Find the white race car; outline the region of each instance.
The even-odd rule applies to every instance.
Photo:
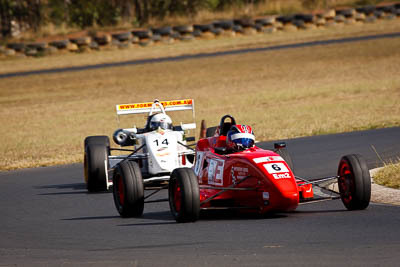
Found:
[[[84,142],[84,175],[88,191],[93,192],[108,190],[113,183],[122,181],[121,177],[133,179],[135,184],[124,185],[120,182],[116,187],[121,190],[127,186],[139,187],[143,189],[143,184],[157,183],[169,180],[171,171],[180,167],[192,167],[194,160],[194,151],[186,142],[195,141],[193,137],[187,137],[188,131],[196,129],[195,122],[173,126],[171,118],[165,112],[178,111],[191,110],[194,122],[194,99],[184,99],[186,100],[162,101],[155,100],[154,102],[116,105],[118,120],[120,115],[149,113],[145,128],[129,128],[116,130],[113,136],[114,142],[121,148],[111,148],[108,136],[87,136]],[[128,152],[130,154],[120,155],[111,155],[111,151]],[[125,149],[130,146],[134,149]]]

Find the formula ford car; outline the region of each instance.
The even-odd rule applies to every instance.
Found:
[[[226,115],[221,120],[220,126],[216,127],[215,134],[199,140],[196,147],[196,160],[193,168],[177,168],[172,172],[168,187],[168,199],[170,206],[171,212],[177,222],[190,222],[195,221],[199,218],[200,210],[223,209],[231,209],[262,214],[270,212],[283,212],[295,210],[300,203],[309,203],[325,200],[341,199],[347,209],[352,210],[366,209],[369,204],[371,192],[371,182],[366,163],[360,155],[345,155],[340,161],[337,175],[310,181],[296,176],[289,165],[290,161],[286,152],[285,143],[276,143],[274,151],[264,150],[254,145],[254,135],[250,126],[244,125],[237,125],[233,117]],[[116,202],[119,206],[123,206],[125,211],[121,216],[141,216],[145,199],[151,196],[143,197],[143,188],[134,187],[130,185],[140,184],[135,176],[123,176],[124,183],[114,191]],[[330,194],[323,196],[315,196],[314,191],[318,187]],[[329,186],[337,181],[338,185],[338,191]],[[136,165],[127,161],[127,168]]]
[[[185,99],[187,100],[165,101],[161,101],[155,100],[154,102],[116,105],[118,120],[120,115],[148,113],[147,123],[144,128],[129,128],[116,130],[113,136],[114,142],[121,147],[121,148],[111,148],[108,136],[92,136],[86,137],[84,144],[84,175],[88,191],[92,192],[108,190],[113,183],[113,180],[119,181],[121,175],[132,172],[141,178],[140,183],[155,183],[169,180],[171,172],[175,169],[181,167],[192,167],[194,160],[194,149],[187,145],[187,141],[194,141],[194,137],[187,137],[188,131],[197,127],[195,123],[182,124],[173,127],[171,118],[165,112],[191,110],[192,112],[192,118],[194,122],[194,99]],[[130,153],[123,155],[111,155],[112,151],[119,153]],[[123,162],[130,162],[129,169]],[[134,149],[122,148],[130,146]],[[143,185],[137,185],[138,187],[143,188]]]

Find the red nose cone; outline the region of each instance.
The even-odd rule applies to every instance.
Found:
[[[282,209],[286,211],[291,211],[296,209],[299,203],[299,196],[298,192],[286,192],[283,196],[281,206],[282,204]]]

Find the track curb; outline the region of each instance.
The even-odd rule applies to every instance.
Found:
[[[377,184],[374,182],[373,178],[374,176],[382,167],[378,168],[372,169],[370,171],[372,185],[371,183],[371,201],[374,202],[382,203],[386,204],[399,205],[400,207],[400,190],[391,188]]]

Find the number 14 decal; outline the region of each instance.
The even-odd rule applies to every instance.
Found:
[[[167,139],[165,139],[160,143],[167,146],[169,145],[167,144],[169,144]],[[154,141],[156,144],[156,146],[159,146],[159,140],[154,140]]]

